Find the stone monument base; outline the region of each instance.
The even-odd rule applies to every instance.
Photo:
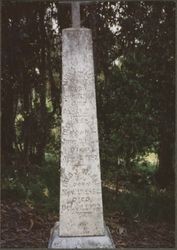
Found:
[[[93,248],[91,249],[102,248],[115,248],[110,232],[108,227],[105,226],[105,235],[101,236],[90,236],[70,237],[63,237],[59,236],[59,222],[56,222],[54,227],[51,230],[50,237],[49,241],[48,248],[65,249],[73,249],[77,248],[84,249],[88,249]]]

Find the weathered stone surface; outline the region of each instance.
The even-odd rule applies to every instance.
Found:
[[[61,137],[61,162],[60,197],[60,219],[59,236],[83,236],[104,235],[104,224],[103,219],[102,196],[100,170],[100,165],[97,122],[97,118],[94,73],[91,30],[83,28],[77,29],[72,28],[63,30],[63,49],[62,61],[63,65],[62,84],[62,114]]]
[[[54,227],[51,231],[51,234],[49,243],[48,248],[67,249],[73,249],[77,248],[84,249],[92,249],[103,248],[107,248],[112,249],[110,248],[115,248],[114,244],[112,239],[108,228],[106,226],[104,229],[104,236],[98,236],[78,237],[63,237],[59,236],[58,232],[59,222],[57,222]]]

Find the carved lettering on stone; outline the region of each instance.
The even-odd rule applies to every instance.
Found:
[[[60,236],[78,236],[101,235],[105,234],[104,233],[102,199],[101,185],[98,135],[95,90],[93,62],[92,45],[91,31],[88,29],[63,29],[63,67],[62,90],[62,113],[61,144],[61,168],[60,191],[60,225],[59,232]]]

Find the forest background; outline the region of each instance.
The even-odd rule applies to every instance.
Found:
[[[103,187],[103,197],[105,214],[119,211],[126,218],[134,218],[145,221],[166,222],[170,225],[174,225],[175,217],[175,200],[174,196],[175,170],[175,2],[169,1],[145,1],[129,2],[123,1],[117,2],[95,3],[81,6],[81,26],[92,28],[94,55],[97,107],[101,167]],[[71,27],[71,20],[70,5],[62,4],[57,1],[30,1],[11,0],[2,2],[2,46],[1,50],[2,60],[1,80],[2,84],[1,95],[2,101],[1,144],[2,166],[1,176],[2,202],[23,202],[28,206],[40,208],[42,214],[52,213],[57,215],[59,206],[60,141],[61,110],[62,44],[62,29]]]

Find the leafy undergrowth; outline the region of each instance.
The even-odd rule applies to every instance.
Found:
[[[175,247],[175,240],[174,227],[173,227],[169,224],[165,222],[161,223],[156,223],[142,222],[138,220],[133,220],[135,221],[127,220],[121,213],[115,212],[117,213],[110,214],[105,217],[106,224],[108,225],[114,242],[117,249],[118,248],[122,247],[141,248],[157,248],[161,247],[164,248]]]
[[[109,213],[113,213],[117,211],[122,211],[125,217],[131,220],[140,220],[140,221],[156,223],[161,222],[166,222],[170,224],[174,224],[175,220],[175,200],[174,191],[160,190],[154,186],[146,187],[142,187],[142,189],[138,189],[134,187],[130,188],[126,188],[126,186],[121,185],[117,194],[116,193],[112,186],[111,187],[103,185],[103,194],[104,210],[105,214]]]
[[[27,204],[20,202],[14,202],[9,200],[7,201],[2,201],[1,206],[1,223],[2,227],[1,234],[1,248],[24,248],[28,247],[33,248],[46,248],[49,240],[50,230],[58,219],[58,217],[56,214],[52,213],[45,214],[41,212],[43,208],[39,207],[32,208],[29,204]],[[139,220],[134,218],[133,220],[129,219],[121,212],[111,212],[110,214],[106,213],[105,219],[106,223],[109,227],[115,244],[117,248],[124,247],[174,247],[175,241],[174,230],[174,226],[166,222],[157,223],[153,223],[143,222]]]

